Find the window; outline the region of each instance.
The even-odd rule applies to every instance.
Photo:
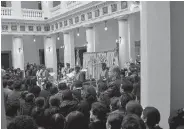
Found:
[[[6,2],[7,1],[1,1],[1,7],[7,7]]]

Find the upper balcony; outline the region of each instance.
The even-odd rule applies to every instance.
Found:
[[[40,20],[49,19],[65,13],[80,7],[90,3],[93,1],[44,1],[40,2],[36,1],[19,1],[19,5],[21,8],[16,7],[16,5],[9,1],[10,2],[8,6],[9,7],[1,7],[1,19],[14,19],[31,20]],[[30,6],[35,6],[33,7],[28,7]],[[38,7],[39,8],[34,8],[34,7]],[[17,10],[20,10],[18,13]],[[33,3],[30,3],[31,2]]]

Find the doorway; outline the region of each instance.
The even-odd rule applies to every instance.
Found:
[[[6,69],[5,70],[11,67],[12,67],[12,62],[11,51],[2,51],[1,54],[1,64],[2,68]]]
[[[83,66],[83,53],[87,52],[87,48],[85,47],[76,47],[75,50],[75,59],[77,62],[77,51],[79,51],[79,55],[80,61],[81,66]]]

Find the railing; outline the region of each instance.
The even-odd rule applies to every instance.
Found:
[[[1,16],[12,16],[12,8],[10,7],[1,7]]]
[[[22,9],[22,16],[25,18],[43,18],[43,11],[42,10],[28,9]]]

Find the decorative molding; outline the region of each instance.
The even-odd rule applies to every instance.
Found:
[[[83,26],[94,26],[91,24],[96,24],[96,23],[115,18],[116,19],[126,19],[127,15],[140,11],[138,6],[132,11],[130,10],[128,4],[129,6],[130,2],[124,1],[107,1],[105,2],[91,2],[88,4],[68,12],[62,15],[61,17],[57,16],[51,19],[46,20],[42,21],[25,20],[19,19],[2,19],[2,34],[16,34],[14,33],[20,34],[31,35],[34,31],[34,35],[47,35],[54,34],[60,32],[69,31],[72,29],[77,28]],[[11,30],[13,25],[13,31]],[[32,26],[31,30],[30,26]]]

